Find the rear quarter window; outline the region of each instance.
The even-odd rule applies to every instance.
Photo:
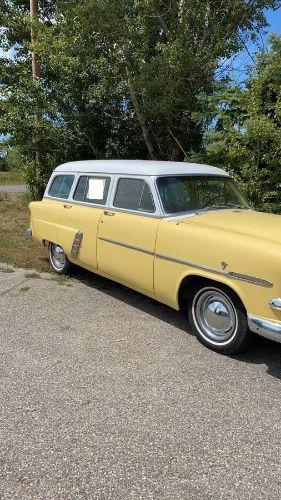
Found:
[[[81,176],[79,179],[73,198],[74,200],[79,201],[101,205],[105,205],[106,203],[109,188],[110,184],[110,177],[92,176]]]
[[[49,190],[48,195],[52,197],[67,199],[69,196],[74,180],[75,175],[59,175],[54,178],[54,179]]]
[[[154,203],[151,192],[149,187],[145,181],[141,179],[121,178],[118,182],[114,202],[114,207],[136,211],[154,213],[155,209]]]

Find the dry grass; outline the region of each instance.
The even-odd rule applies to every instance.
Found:
[[[39,271],[49,271],[50,269],[46,255],[46,251],[31,239],[25,237],[25,231],[29,226],[29,212],[28,208],[29,198],[27,194],[19,195],[12,195],[0,193],[0,263],[4,262],[17,267],[21,267],[29,269],[35,269]]]
[[[21,178],[19,173],[15,171],[6,171],[8,172],[3,171],[5,172],[0,172],[0,185],[12,185],[23,184],[23,182]]]

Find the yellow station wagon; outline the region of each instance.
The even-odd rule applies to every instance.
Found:
[[[257,212],[251,209],[227,173],[220,169],[206,165],[182,163],[143,161],[101,161],[70,162],[57,167],[50,178],[43,200],[30,203],[31,219],[29,233],[36,240],[48,247],[51,266],[58,273],[65,273],[72,262],[96,273],[117,281],[174,308],[186,311],[192,329],[202,343],[219,352],[234,353],[247,345],[253,333],[281,342],[281,216]]]

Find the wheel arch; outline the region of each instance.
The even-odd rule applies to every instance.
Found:
[[[216,277],[216,278],[197,273],[191,273],[184,276],[181,280],[178,287],[177,298],[178,308],[182,311],[186,306],[186,302],[189,298],[189,294],[188,291],[192,289],[194,285],[204,281],[204,283],[208,282],[211,284],[221,286],[227,291],[234,293],[241,303],[246,313],[247,313],[247,308],[245,302],[243,298],[243,294],[239,286],[233,283],[228,280],[220,279],[220,277]]]

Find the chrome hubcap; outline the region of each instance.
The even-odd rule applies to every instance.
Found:
[[[53,265],[55,269],[60,270],[62,270],[65,264],[65,254],[63,250],[59,245],[55,244],[52,243],[50,247],[50,257]]]
[[[230,299],[222,292],[216,289],[203,289],[198,292],[194,299],[193,306],[193,318],[202,336],[206,338],[214,343],[219,344],[229,342],[235,334],[237,329],[237,315],[234,307]]]

